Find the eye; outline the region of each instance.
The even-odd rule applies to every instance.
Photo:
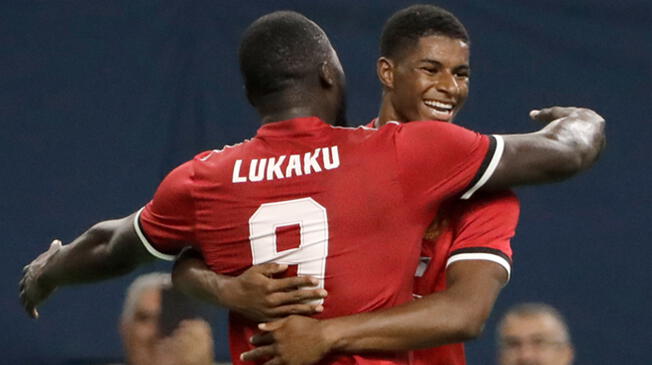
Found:
[[[420,68],[420,70],[424,71],[426,73],[431,75],[436,73],[439,71],[436,68],[432,67],[430,67],[425,66]]]
[[[459,70],[455,72],[455,76],[459,78],[469,78],[470,76],[470,70]]]

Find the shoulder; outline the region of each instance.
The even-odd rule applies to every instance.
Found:
[[[502,192],[480,193],[468,200],[461,200],[457,201],[452,205],[451,210],[452,223],[457,234],[464,232],[478,234],[483,231],[489,234],[494,234],[498,232],[512,232],[516,227],[518,223],[520,212],[520,203],[516,195],[511,191],[500,191]]]
[[[506,210],[512,211],[520,209],[520,201],[514,192],[510,190],[504,190],[506,191],[494,192],[479,192],[470,199],[457,201],[456,208],[458,214],[477,212],[503,212]]]

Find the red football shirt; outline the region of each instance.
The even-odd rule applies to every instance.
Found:
[[[415,296],[423,296],[446,289],[446,269],[451,263],[462,260],[489,260],[503,266],[509,275],[511,271],[511,253],[510,240],[514,236],[519,217],[520,207],[518,199],[511,191],[497,193],[481,193],[466,201],[457,200],[443,205],[439,214],[439,218],[432,223],[424,237],[421,257],[415,280]],[[412,365],[466,365],[463,343],[458,343],[433,348],[414,351]]]
[[[295,119],[263,125],[253,139],[234,146],[201,154],[172,171],[160,185],[152,201],[145,206],[135,221],[136,230],[148,250],[158,257],[171,259],[189,244],[201,251],[210,269],[223,274],[236,275],[253,265],[273,261],[297,266],[298,275],[314,275],[329,292],[319,318],[340,316],[395,306],[411,299],[415,269],[418,263],[422,234],[435,217],[442,201],[463,193],[467,195],[482,185],[492,173],[500,157],[501,139],[482,135],[447,123],[424,122],[405,125],[393,124],[381,129],[332,127],[315,117]],[[240,364],[239,354],[251,348],[247,340],[257,330],[255,324],[238,317],[232,317],[230,335],[233,363]],[[404,364],[407,360],[407,353],[340,356],[326,359],[323,363],[342,364]]]
[[[429,226],[423,239],[422,253],[415,277],[415,298],[446,290],[446,269],[450,263],[462,260],[489,260],[503,266],[509,275],[511,271],[511,259],[512,255],[510,240],[514,236],[520,211],[520,205],[518,199],[512,192],[482,193],[468,200],[453,200],[444,204],[436,220]],[[464,346],[461,342],[432,348],[414,351],[412,365],[466,365]],[[376,118],[366,126],[376,128]]]

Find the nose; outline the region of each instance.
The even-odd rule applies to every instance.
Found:
[[[454,75],[449,72],[441,72],[437,74],[436,82],[436,86],[435,84],[437,90],[450,96],[456,96],[459,92],[459,84],[457,80]]]
[[[522,346],[519,350],[517,357],[517,365],[533,365],[537,364],[537,352],[530,346]]]

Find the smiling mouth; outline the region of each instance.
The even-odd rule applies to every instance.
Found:
[[[441,120],[447,121],[451,119],[455,105],[451,103],[449,103],[433,100],[424,100],[424,104],[431,110],[433,111],[433,115],[436,119]]]

